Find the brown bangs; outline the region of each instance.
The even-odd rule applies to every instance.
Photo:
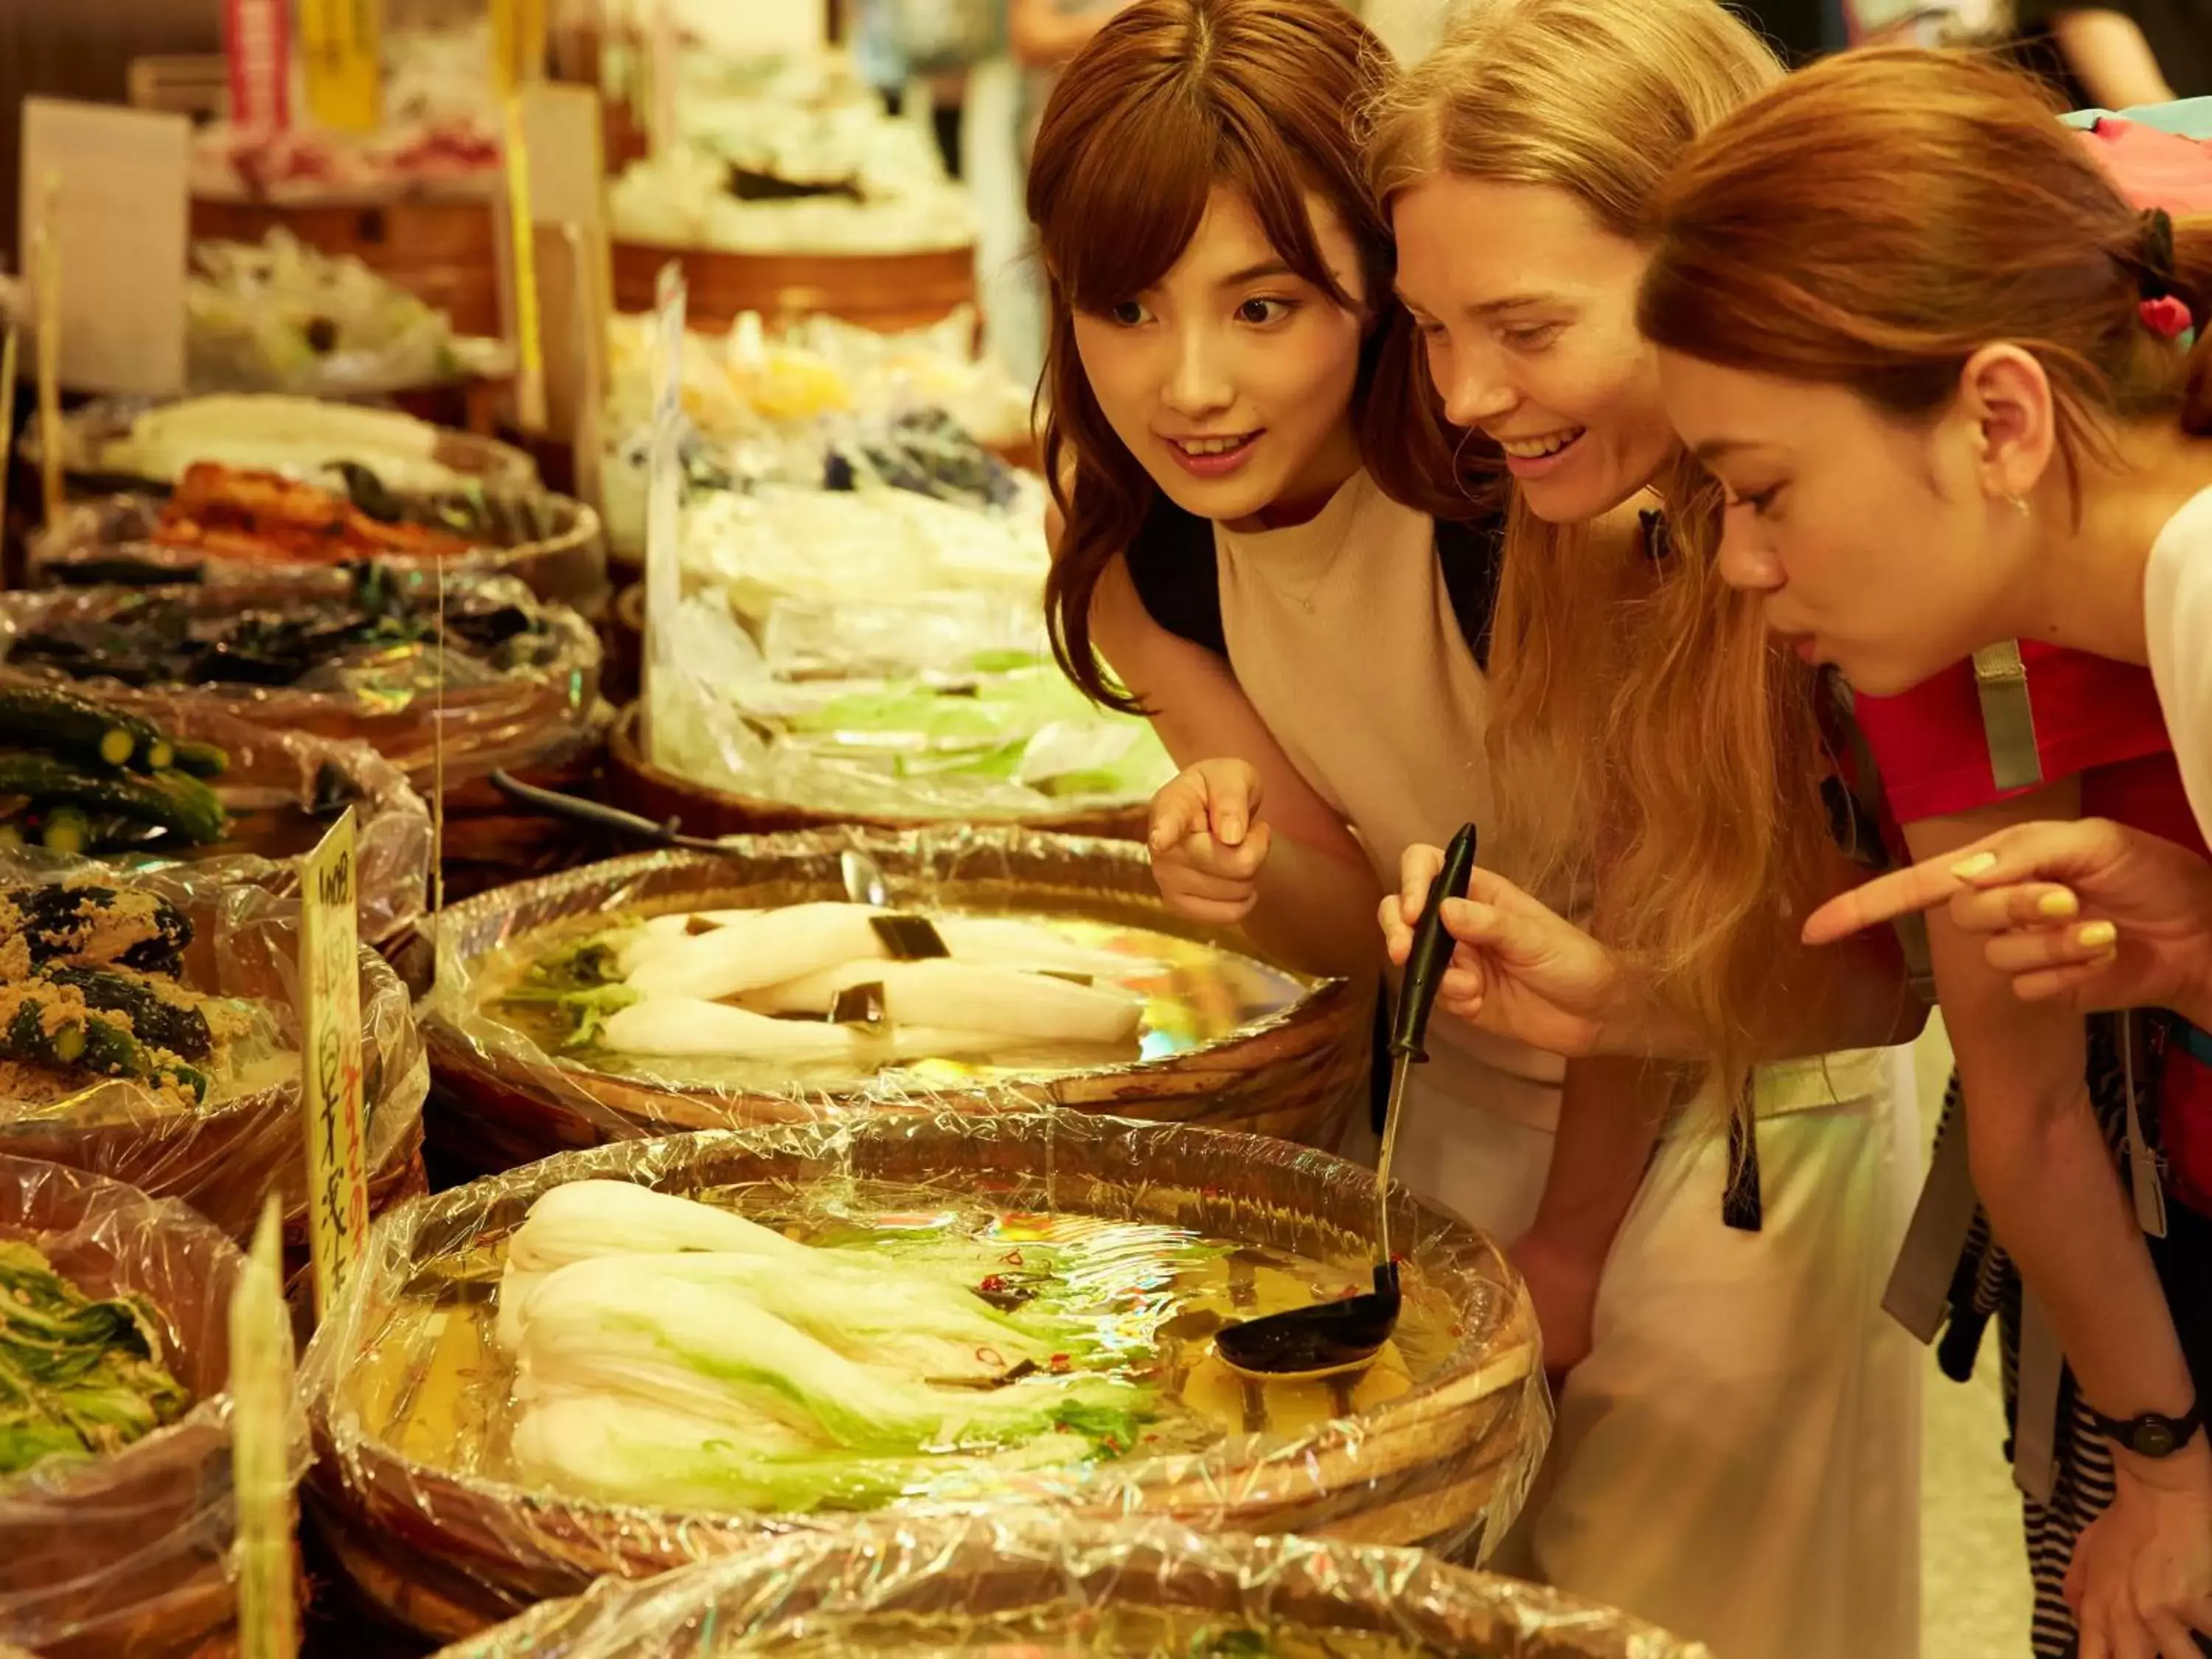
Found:
[[[1069,76],[1056,90],[1037,137],[1027,201],[1047,271],[1066,304],[1094,315],[1132,298],[1164,279],[1194,237],[1216,187],[1234,191],[1249,204],[1274,252],[1297,274],[1342,306],[1353,303],[1321,253],[1305,199],[1309,189],[1331,198],[1342,196],[1341,184],[1301,155],[1274,116],[1240,87],[1202,85],[1210,42],[1194,28],[1185,51],[1144,63],[1113,65],[1120,72]],[[1129,45],[1158,49],[1158,33]],[[1367,227],[1347,225],[1357,236]]]

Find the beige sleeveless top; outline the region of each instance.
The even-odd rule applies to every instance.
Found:
[[[1441,846],[1463,823],[1492,823],[1494,800],[1483,741],[1489,715],[1487,684],[1461,630],[1439,569],[1430,517],[1388,499],[1363,470],[1345,483],[1319,514],[1304,525],[1249,533],[1215,525],[1224,633],[1232,668],[1247,696],[1305,780],[1355,830],[1387,892],[1397,889],[1401,852],[1415,842]],[[1565,1060],[1441,1017],[1431,1027],[1426,1085],[1451,1098],[1545,1129],[1556,1127]],[[1765,1065],[1757,1073],[1757,1111],[1764,1116],[1864,1097],[1882,1086],[1882,1051],[1863,1050]],[[1558,908],[1561,896],[1539,894]]]
[[[1457,623],[1439,568],[1430,517],[1388,499],[1364,471],[1346,481],[1320,514],[1304,525],[1252,532],[1215,525],[1223,628],[1232,668],[1248,698],[1304,779],[1356,831],[1386,891],[1396,890],[1402,851],[1418,842],[1440,846],[1467,821],[1485,826],[1495,818],[1484,739],[1488,714],[1488,687]],[[1440,1018],[1431,1030],[1429,1084],[1442,1093],[1540,1127],[1556,1123],[1563,1060]]]

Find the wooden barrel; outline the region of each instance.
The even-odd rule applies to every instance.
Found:
[[[658,273],[672,258],[679,262],[687,282],[688,324],[697,331],[727,331],[742,312],[757,312],[771,331],[819,313],[886,333],[927,327],[977,300],[974,246],[902,254],[750,254],[618,240],[612,246],[615,304],[621,312],[652,311]]]
[[[624,709],[609,737],[609,784],[612,803],[659,823],[678,818],[687,836],[715,836],[825,830],[846,825],[893,830],[948,825],[951,820],[837,811],[719,789],[662,769],[646,758],[636,737],[637,706]],[[976,813],[959,820],[982,827],[1012,827],[1112,840],[1141,842],[1146,838],[1149,819],[1149,801],[1017,817]]]
[[[194,197],[190,223],[191,237],[259,243],[271,229],[283,228],[307,246],[331,255],[351,255],[447,316],[455,330],[468,336],[500,337],[505,335],[499,281],[501,258],[495,216],[489,193],[483,195],[353,197],[340,200],[278,201],[263,199]]]

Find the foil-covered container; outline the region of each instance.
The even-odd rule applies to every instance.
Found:
[[[365,652],[319,665],[299,684],[276,686],[223,683],[141,689],[104,676],[78,681],[44,666],[20,671],[125,708],[182,709],[196,705],[264,729],[365,744],[393,763],[419,791],[481,780],[494,770],[547,767],[599,744],[600,641],[584,617],[565,605],[542,603],[513,578],[454,572],[447,584],[488,604],[510,605],[527,613],[544,636],[530,661],[503,670],[457,653],[447,659],[442,688],[434,651]],[[352,593],[355,578],[347,571],[320,568],[280,579],[260,574],[227,575],[160,591],[195,614],[221,617],[319,596],[340,599]],[[62,623],[96,623],[143,600],[145,588],[104,586],[0,595],[0,647],[38,629]],[[439,583],[435,572],[408,579],[418,603],[435,610]],[[442,775],[435,755],[441,738],[446,750]]]
[[[442,529],[471,544],[466,554],[444,562],[447,572],[501,574],[519,580],[540,599],[596,614],[612,596],[599,517],[588,504],[538,489],[492,492],[471,489],[402,493],[396,496],[404,520]],[[135,585],[200,580],[227,576],[266,580],[311,576],[329,568],[326,562],[293,562],[276,556],[242,556],[166,545],[153,539],[164,503],[160,496],[134,492],[71,503],[31,538],[27,549],[27,571],[33,586],[81,586],[123,575]],[[416,576],[435,577],[440,560],[393,554],[382,561]]]
[[[170,736],[217,744],[229,763],[211,786],[233,817],[228,839],[212,846],[152,854],[105,853],[102,860],[131,868],[183,867],[200,884],[260,886],[283,897],[297,894],[303,860],[347,806],[355,811],[360,936],[375,945],[408,935],[424,913],[433,837],[428,807],[400,772],[366,744],[271,727],[239,718],[202,696],[149,693],[130,699],[130,707]],[[0,685],[25,678],[0,668]]]
[[[1372,1175],[1341,1159],[1258,1137],[1052,1111],[860,1116],[834,1122],[686,1135],[568,1154],[398,1206],[374,1225],[368,1259],[314,1337],[301,1372],[319,1454],[308,1494],[334,1555],[356,1586],[389,1617],[427,1635],[453,1640],[606,1575],[641,1578],[693,1562],[751,1554],[775,1534],[837,1533],[850,1519],[833,1514],[678,1513],[591,1501],[497,1478],[512,1369],[489,1334],[489,1306],[508,1237],[541,1194],[578,1179],[616,1178],[767,1212],[798,1201],[897,1193],[900,1203],[1167,1224],[1216,1240],[1360,1273],[1371,1259],[1377,1206]],[[1249,1384],[1242,1421],[1290,1424],[1288,1432],[1227,1431],[1207,1448],[1006,1473],[988,1486],[911,1492],[876,1512],[888,1522],[1048,1510],[1056,1523],[1163,1518],[1208,1533],[1296,1533],[1340,1542],[1417,1545],[1478,1560],[1516,1516],[1549,1437],[1550,1412],[1533,1305],[1496,1242],[1396,1188],[1389,1198],[1407,1299],[1401,1327],[1435,1332],[1435,1352],[1407,1368],[1398,1391],[1347,1408],[1326,1382]]]
[[[421,1011],[441,1096],[429,1127],[434,1145],[463,1167],[493,1171],[562,1150],[684,1129],[739,1127],[884,1109],[992,1112],[1035,1103],[1237,1130],[1332,1146],[1369,1086],[1371,1034],[1368,993],[1342,981],[1313,981],[1251,958],[1225,933],[1174,917],[1159,897],[1140,846],[1018,830],[976,828],[896,832],[856,830],[732,840],[727,854],[660,852],[634,855],[497,890],[447,908],[440,919],[438,982]],[[978,1077],[950,1068],[907,1068],[835,1082],[757,1073],[739,1082],[701,1082],[696,1074],[641,1060],[617,1073],[592,1066],[507,1018],[495,1002],[524,939],[572,934],[630,915],[721,908],[761,908],[846,896],[841,861],[847,852],[864,853],[881,871],[892,906],[1116,923],[1188,951],[1195,961],[1182,1004],[1192,1030],[1154,1057]]]
[[[47,1659],[174,1659],[228,1650],[236,1602],[228,1557],[235,1525],[231,1476],[228,1302],[245,1267],[241,1254],[223,1232],[189,1207],[93,1174],[0,1153],[0,1238],[29,1243],[88,1294],[134,1293],[157,1312],[166,1364],[193,1401],[187,1414],[115,1453],[90,1462],[46,1465],[0,1481],[0,1639]],[[291,1468],[295,1480],[308,1459],[305,1418],[295,1413]]]
[[[1186,1659],[1193,1654],[1277,1653],[1379,1659],[1711,1659],[1708,1650],[1625,1615],[1537,1585],[1450,1565],[1416,1550],[1302,1538],[1218,1535],[1160,1520],[1081,1524],[1051,1516],[856,1522],[836,1532],[780,1538],[737,1557],[685,1568],[641,1583],[611,1578],[442,1650],[437,1659],[739,1659],[738,1656],[932,1656],[966,1651],[1106,1659]]]
[[[154,1198],[179,1198],[234,1238],[248,1236],[270,1192],[283,1189],[289,1210],[305,1214],[301,1079],[295,1068],[190,1109],[166,1103],[132,1079],[104,1079],[58,1102],[24,1110],[0,1102],[0,1155],[46,1161],[124,1182]],[[35,851],[0,854],[0,888],[85,884],[151,890],[177,907],[191,924],[194,937],[185,954],[184,982],[208,994],[254,1000],[266,1005],[279,1037],[296,1048],[301,1041],[298,902],[258,887],[237,885],[220,868],[204,873],[187,865],[134,873]],[[363,1051],[366,1162],[373,1180],[396,1181],[416,1157],[429,1074],[406,990],[385,959],[364,945],[358,952]]]

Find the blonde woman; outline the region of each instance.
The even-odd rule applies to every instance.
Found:
[[[1899,1041],[1917,1026],[1894,977],[1824,972],[1796,938],[1808,909],[1853,880],[1822,799],[1829,744],[1810,671],[1769,646],[1757,617],[1723,592],[1697,551],[1717,532],[1716,493],[1675,443],[1635,315],[1644,216],[1671,164],[1699,134],[1779,76],[1759,40],[1714,0],[1500,0],[1472,10],[1382,104],[1370,139],[1370,177],[1397,240],[1396,294],[1413,314],[1430,395],[1405,415],[1412,433],[1439,421],[1458,437],[1459,483],[1474,492],[1505,473],[1510,502],[1492,650],[1487,753],[1498,808],[1491,842],[1528,888],[1581,915],[1631,972],[1642,1044],[1686,1061],[1693,1097],[1657,1096],[1655,1067],[1626,1087],[1576,1089],[1605,1061],[1578,1058],[1553,1132],[1501,1122],[1472,1100],[1408,1118],[1412,1165],[1479,1164],[1499,1200],[1470,1215],[1511,1237],[1568,1371],[1552,1458],[1504,1565],[1623,1607],[1709,1643],[1720,1659],[1887,1659],[1917,1650],[1917,1352],[1880,1305],[1919,1171],[1910,1085],[1892,1057],[1865,1052],[1772,1065],[1850,1042]],[[1514,1034],[1579,1056],[1598,1052],[1589,1032],[1521,1020]],[[1437,481],[1375,450],[1369,464],[1393,491],[1433,490]],[[1385,933],[1401,958],[1407,932],[1402,901],[1385,902]],[[1408,887],[1425,888],[1432,854],[1407,854]],[[1509,1196],[1541,1192],[1531,1219]],[[1439,453],[1411,441],[1392,456]]]

